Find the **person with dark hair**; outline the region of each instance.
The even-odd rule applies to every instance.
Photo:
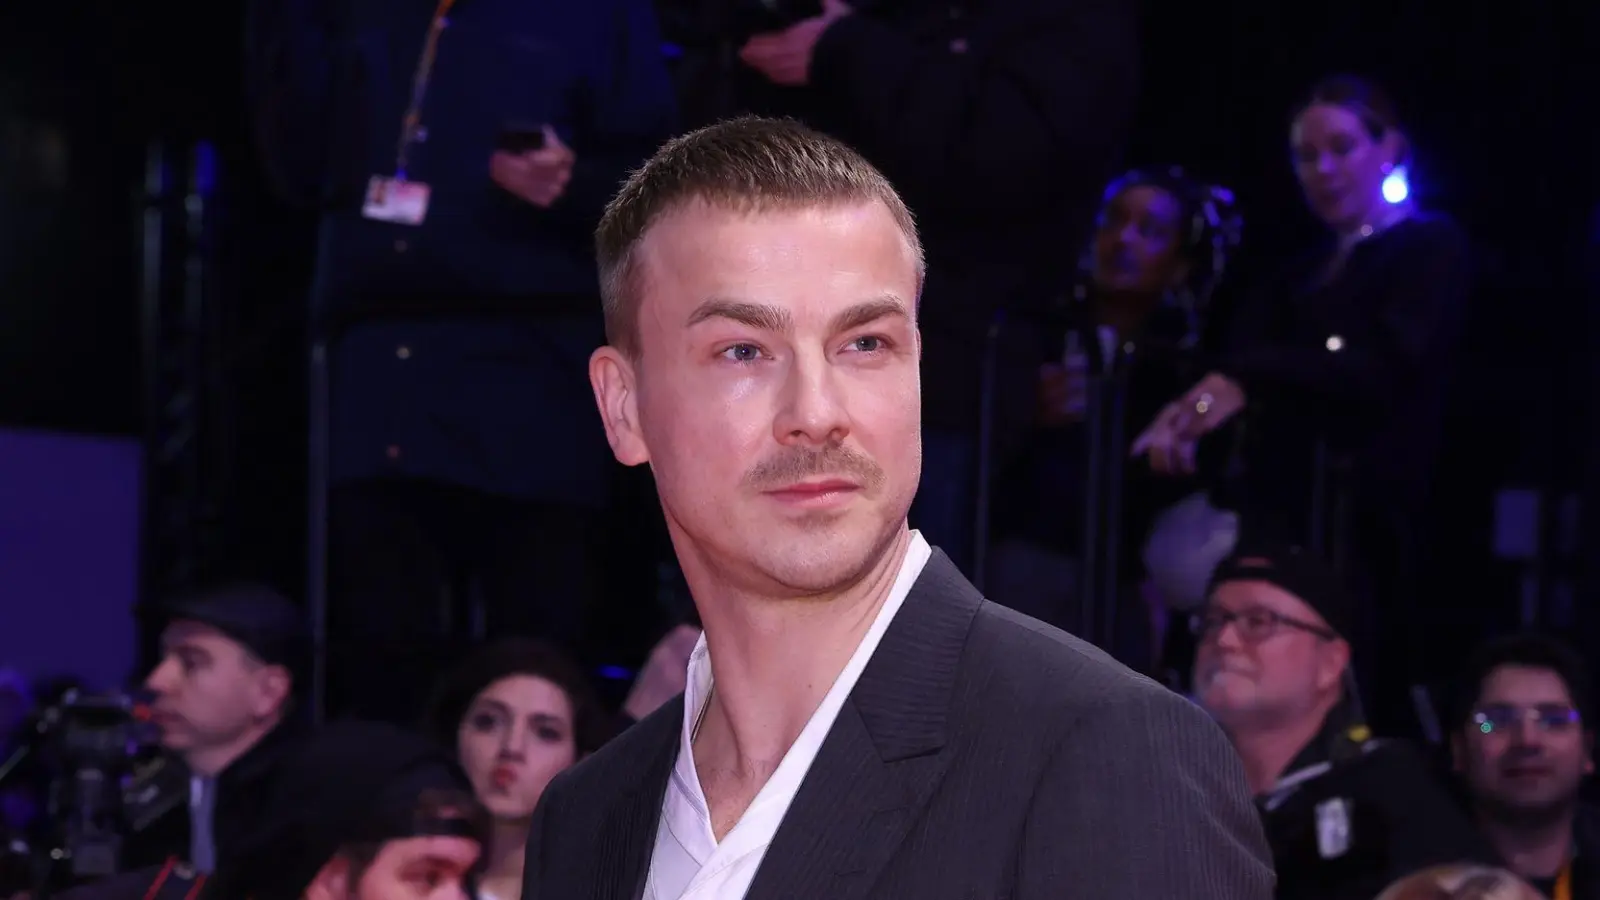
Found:
[[[480,900],[517,900],[521,893],[524,857],[532,814],[550,781],[601,745],[611,728],[587,678],[565,654],[551,645],[528,639],[508,639],[485,646],[474,653],[442,680],[427,717],[428,731],[460,760],[477,798],[493,821],[479,891]]]
[[[1351,671],[1350,633],[1356,605],[1335,573],[1313,553],[1292,545],[1263,541],[1242,547],[1217,568],[1207,604],[1194,621],[1198,642],[1194,676],[1195,700],[1220,722],[1242,759],[1274,854],[1278,900],[1368,900],[1397,878],[1424,866],[1483,858],[1483,844],[1423,755],[1405,742],[1374,738],[1364,718]]]
[[[1593,687],[1585,661],[1566,644],[1542,635],[1526,634],[1504,637],[1485,644],[1471,656],[1452,715],[1450,746],[1455,768],[1463,782],[1479,826],[1503,864],[1551,897],[1564,899],[1600,897],[1600,811],[1580,801],[1580,786],[1593,771],[1594,725]]]
[[[139,780],[153,789],[171,782],[188,783],[168,813],[142,830],[125,846],[125,865],[136,868],[176,856],[207,873],[231,854],[265,802],[283,755],[303,733],[303,723],[297,714],[307,681],[311,649],[305,611],[269,587],[248,582],[200,589],[169,600],[158,607],[165,624],[161,634],[161,659],[144,683],[152,695],[152,718],[168,756],[139,772]]]
[[[1237,469],[1214,492],[1219,505],[1240,512],[1242,531],[1285,535],[1333,558],[1365,600],[1351,639],[1360,645],[1366,683],[1395,692],[1376,698],[1374,717],[1390,729],[1412,726],[1405,688],[1416,652],[1411,618],[1417,550],[1409,545],[1424,516],[1443,420],[1445,395],[1472,278],[1467,239],[1450,219],[1417,210],[1411,197],[1385,196],[1384,181],[1409,158],[1409,140],[1387,94],[1370,82],[1343,76],[1320,81],[1296,109],[1288,131],[1295,169],[1309,207],[1329,231],[1329,240],[1234,310],[1228,336],[1206,374],[1161,410],[1132,446],[1157,474],[1193,474],[1199,445],[1241,441]]]
[[[488,834],[487,818],[459,768],[428,738],[388,725],[349,721],[324,726],[285,761],[285,771],[240,853],[185,895],[206,900],[453,900],[470,892]],[[156,897],[163,885],[158,881],[145,896]]]
[[[1000,480],[987,590],[992,599],[1081,635],[1079,610],[1087,480],[1100,477],[1086,469],[1095,454],[1088,442],[1109,438],[1085,424],[1090,382],[1121,386],[1127,421],[1146,421],[1193,376],[1190,357],[1201,327],[1201,316],[1240,239],[1242,227],[1230,190],[1198,181],[1175,167],[1131,171],[1108,185],[1078,286],[1057,303],[1044,352],[1053,361],[1040,371],[1037,425],[1022,452],[1008,464]],[[1127,586],[1136,584],[1140,547],[1154,515],[1195,489],[1192,484],[1131,469],[1123,481],[1118,575]],[[1149,634],[1153,616],[1144,610],[1117,618],[1125,626],[1107,648],[1138,668],[1152,664],[1160,639]]]

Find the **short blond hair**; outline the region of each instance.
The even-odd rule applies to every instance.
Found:
[[[642,284],[636,253],[648,230],[665,215],[696,201],[739,212],[882,202],[903,232],[916,258],[919,288],[924,270],[923,252],[912,213],[884,175],[848,145],[791,120],[746,116],[723,121],[672,139],[630,176],[607,206],[594,236],[608,343],[630,356],[638,356],[637,322]]]

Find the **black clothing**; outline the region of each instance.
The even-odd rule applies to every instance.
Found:
[[[1395,880],[1427,866],[1484,858],[1485,843],[1421,752],[1405,742],[1367,739],[1364,730],[1354,730],[1347,716],[1336,710],[1321,734],[1297,756],[1272,792],[1257,798],[1278,874],[1277,900],[1370,900]]]
[[[1323,279],[1333,251],[1307,259],[1269,291],[1256,293],[1233,313],[1232,335],[1215,368],[1242,384],[1249,402],[1241,421],[1243,468],[1214,494],[1217,504],[1240,511],[1242,543],[1262,537],[1307,545],[1334,558],[1351,589],[1362,599],[1359,623],[1350,635],[1362,683],[1373,690],[1367,711],[1383,733],[1410,734],[1417,728],[1406,687],[1429,673],[1418,647],[1426,647],[1426,626],[1418,610],[1420,552],[1415,542],[1424,528],[1446,403],[1472,280],[1468,240],[1450,219],[1418,214],[1356,244],[1332,278]],[[1235,441],[1229,429],[1208,440]]]
[[[1108,399],[1115,389],[1124,399],[1121,448],[1118,454],[1124,477],[1122,517],[1125,546],[1120,559],[1137,567],[1138,552],[1157,513],[1200,487],[1191,479],[1157,477],[1140,461],[1127,459],[1127,448],[1140,431],[1180,391],[1189,387],[1201,374],[1183,343],[1186,325],[1177,310],[1162,310],[1141,334],[1117,338],[1109,353],[1087,304],[1072,303],[1056,326],[1046,330],[1042,357],[1059,360],[1070,334],[1086,356],[1088,373],[1101,384]],[[1083,542],[1083,516],[1086,481],[1100,474],[1088,472],[1090,428],[1082,421],[1056,426],[1036,426],[1020,454],[1008,466],[1001,481],[994,532],[997,538],[1022,537],[1064,554],[1078,554]],[[1102,454],[1116,449],[1107,445]]]
[[[1579,806],[1573,827],[1573,845],[1574,855],[1571,861],[1571,900],[1600,900],[1600,809],[1585,804]],[[1559,876],[1548,878],[1525,878],[1546,897],[1554,897]],[[1487,861],[1503,866],[1505,862],[1491,857]]]
[[[1042,332],[1045,342],[1039,352],[1046,359],[1061,359],[1069,337],[1081,348],[1104,410],[1098,429],[1083,421],[1033,427],[1020,451],[1007,462],[997,481],[992,533],[998,546],[1021,542],[1065,560],[1083,560],[1087,517],[1093,514],[1101,543],[1095,551],[1102,558],[1112,524],[1108,500],[1109,472],[1120,470],[1120,501],[1116,508],[1117,572],[1122,594],[1135,589],[1142,575],[1142,549],[1156,518],[1165,509],[1202,487],[1199,479],[1156,476],[1142,460],[1130,459],[1127,451],[1138,432],[1180,391],[1192,384],[1201,374],[1185,341],[1189,325],[1180,310],[1169,308],[1157,311],[1140,334],[1112,339],[1102,334],[1090,303],[1071,302],[1062,309],[1056,322]],[[992,599],[1086,638],[1081,613],[1082,586],[1077,584],[1051,591],[1034,591],[1029,577],[991,578]],[[1107,647],[1132,665],[1130,652],[1150,630],[1138,604],[1129,600],[1127,614],[1116,617],[1123,626]],[[1115,398],[1120,398],[1121,429],[1113,427]],[[1097,454],[1103,469],[1090,471],[1091,461]],[[1090,496],[1097,496],[1096,510],[1089,511]],[[1029,399],[1038,396],[1037,384],[1029,388]]]
[[[212,821],[212,831],[217,866],[225,865],[239,850],[269,800],[285,760],[305,737],[306,730],[298,721],[290,719],[271,731],[218,775],[215,786],[216,798]],[[150,827],[128,839],[123,848],[123,867],[130,869],[157,866],[174,857],[186,861],[190,852],[190,814],[187,774],[181,778],[182,802],[175,803],[167,814],[157,819]],[[184,765],[174,757],[167,757],[162,764],[182,769]],[[146,776],[155,779],[155,772]]]
[[[319,870],[344,846],[359,843],[377,843],[425,834],[454,833],[418,815],[418,801],[425,791],[440,790],[470,796],[470,783],[450,757],[429,739],[397,727],[361,722],[339,722],[321,728],[289,757],[268,803],[259,810],[253,831],[233,859],[220,867],[204,892],[208,900],[297,900]],[[462,836],[483,837],[470,830]]]
[[[1331,250],[1310,257],[1267,291],[1256,293],[1232,314],[1232,333],[1217,368],[1244,386],[1248,399],[1249,436],[1244,450],[1247,470],[1234,493],[1244,508],[1273,513],[1292,528],[1306,522],[1313,448],[1320,439],[1349,464],[1357,500],[1378,500],[1414,511],[1426,497],[1429,470],[1437,453],[1446,392],[1472,280],[1468,242],[1463,232],[1447,218],[1417,214],[1357,244],[1335,276],[1320,284]]]
[[[529,502],[432,482],[368,481],[335,486],[330,507],[330,593],[344,601],[330,609],[329,703],[334,715],[412,725],[419,720],[435,680],[486,635],[539,637],[576,652],[593,599],[600,591],[600,514],[584,507]]]

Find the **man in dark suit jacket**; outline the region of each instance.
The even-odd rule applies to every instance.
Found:
[[[705,630],[690,660],[687,692],[549,786],[534,817],[522,900],[800,898],[1198,898],[1267,900],[1273,881],[1266,844],[1237,758],[1219,729],[1197,708],[1062,632],[987,602],[905,520],[920,474],[921,401],[915,303],[924,275],[912,216],[885,179],[850,148],[794,123],[748,118],[722,123],[671,141],[621,189],[597,232],[610,345],[594,353],[589,373],[613,451],[624,464],[651,464],[676,549]]]

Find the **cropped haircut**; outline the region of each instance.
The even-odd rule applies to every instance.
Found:
[[[917,259],[919,293],[925,266],[913,215],[885,176],[848,145],[791,120],[744,116],[723,121],[672,139],[628,178],[607,206],[596,231],[595,242],[608,343],[633,359],[639,355],[638,312],[644,287],[637,251],[649,229],[664,217],[699,201],[737,214],[882,202],[903,232]]]
[[[1564,641],[1549,635],[1529,632],[1501,636],[1481,645],[1469,656],[1458,684],[1450,711],[1452,728],[1466,728],[1480,697],[1485,683],[1498,668],[1509,666],[1548,671],[1556,675],[1563,683],[1571,698],[1585,730],[1594,730],[1593,686],[1590,673],[1583,657]]]

